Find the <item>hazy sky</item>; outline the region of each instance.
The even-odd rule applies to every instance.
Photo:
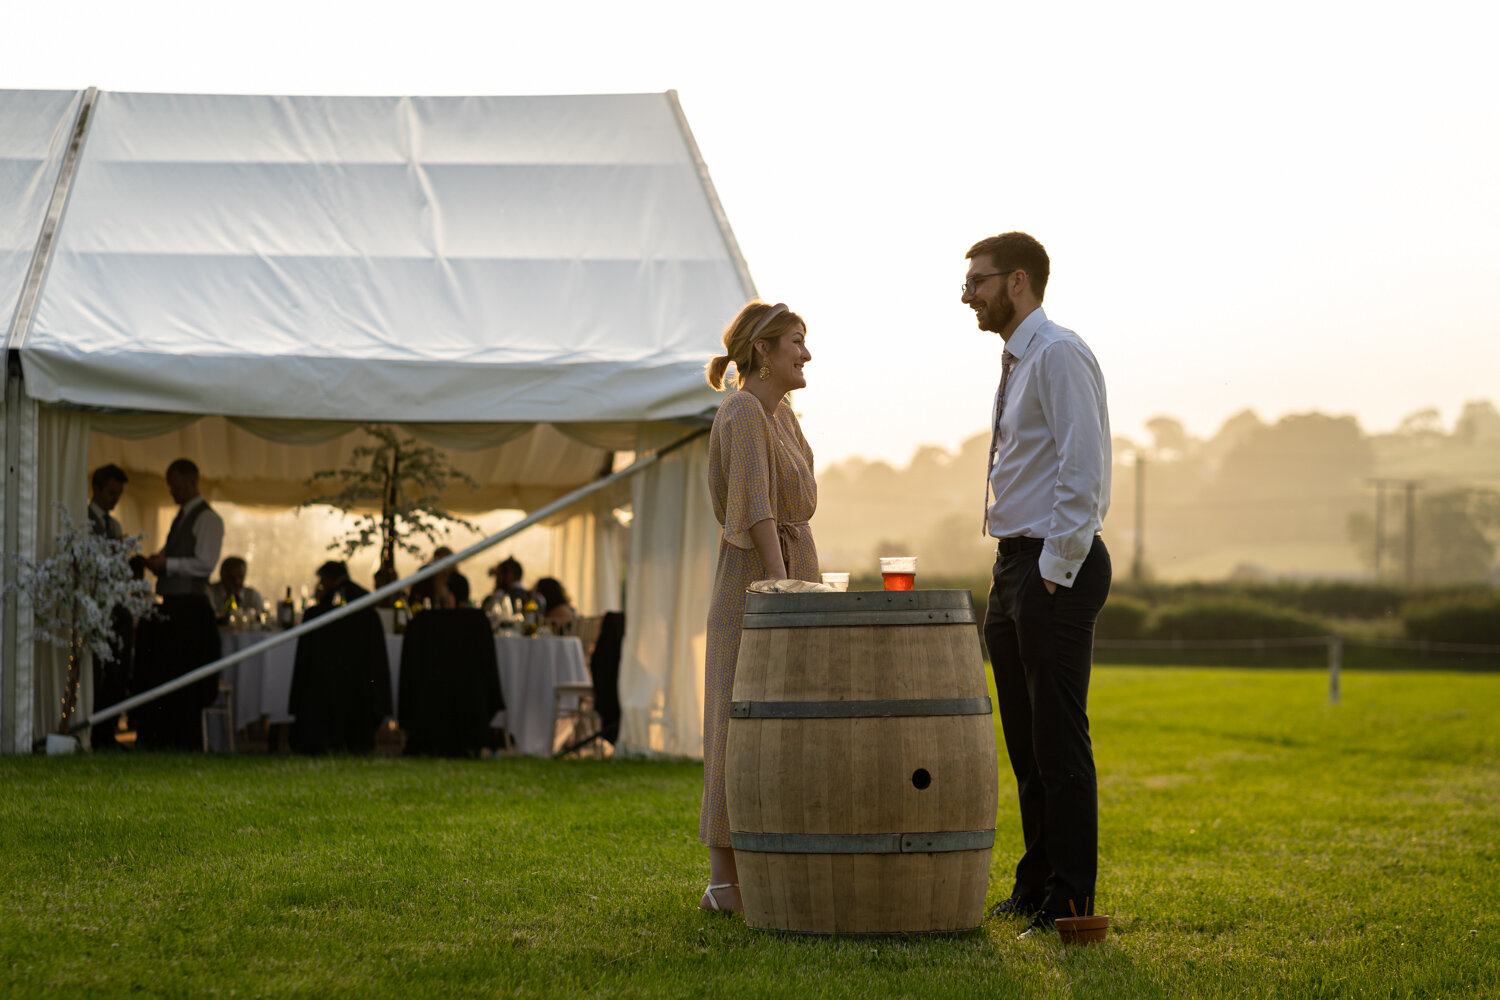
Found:
[[[1170,413],[1204,436],[1245,406],[1268,418],[1311,409],[1356,415],[1368,430],[1390,429],[1407,413],[1434,404],[1450,422],[1467,399],[1500,399],[1500,77],[1500,6],[1481,3],[946,3],[900,4],[585,2],[176,2],[8,4],[0,40],[0,88],[359,94],[545,94],[677,91],[763,297],[786,302],[808,319],[813,360],[797,404],[820,463],[856,454],[904,462],[921,442],[950,446],[985,427],[1002,347],[957,300],[967,246],[984,235],[1024,228],[1047,245],[1053,261],[1047,313],[1089,340],[1106,371],[1115,433],[1141,437],[1147,417]]]

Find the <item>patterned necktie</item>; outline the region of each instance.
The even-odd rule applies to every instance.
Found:
[[[992,430],[992,439],[988,457],[984,506],[982,521],[982,535],[988,535],[988,509],[990,505],[990,490],[991,478],[996,460],[1000,435],[1000,420],[1004,408],[1006,388],[1017,358],[1007,350],[1002,354],[1002,376],[997,394]]]

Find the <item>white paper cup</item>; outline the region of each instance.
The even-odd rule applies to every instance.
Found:
[[[849,573],[845,572],[825,572],[821,574],[822,583],[832,587],[837,591],[844,592],[848,590],[849,577]]]

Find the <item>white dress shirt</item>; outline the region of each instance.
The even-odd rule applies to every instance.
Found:
[[[96,522],[105,526],[104,536],[118,541],[123,538],[123,530],[118,520],[114,518],[111,514],[91,501],[87,507],[91,525]]]
[[[245,585],[241,590],[236,599],[238,606],[244,610],[259,611],[266,610],[266,603],[262,595],[255,588]],[[216,582],[208,585],[208,593],[209,599],[216,612],[224,611],[229,595],[222,582]]]
[[[218,565],[224,532],[224,524],[218,513],[209,508],[196,519],[192,527],[195,549],[192,557],[167,557],[166,574],[194,577],[206,580],[212,577]],[[184,518],[195,506],[205,502],[201,495],[189,500],[181,506],[181,511]]]
[[[1017,359],[1006,389],[995,463],[990,479],[993,500],[987,512],[988,533],[997,538],[1030,537],[1046,539],[1038,565],[1043,579],[1070,588],[1099,531],[1110,503],[1111,439],[1104,379],[1094,355],[1078,335],[1049,321],[1040,306],[1023,320],[1005,346]]]

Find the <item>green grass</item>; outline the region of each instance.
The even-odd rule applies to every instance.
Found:
[[[1097,668],[1091,701],[1101,785],[1101,910],[1115,917],[1109,943],[1088,950],[1014,939],[1016,924],[990,920],[979,934],[953,939],[804,940],[750,931],[741,921],[697,912],[707,859],[695,839],[700,767],[686,764],[119,755],[0,759],[0,984],[7,996],[677,997],[1500,997],[1500,848],[1500,676],[1348,673],[1342,705],[1327,705],[1324,677],[1311,671]],[[1019,837],[1013,790],[1005,767],[990,900],[1004,896]]]

